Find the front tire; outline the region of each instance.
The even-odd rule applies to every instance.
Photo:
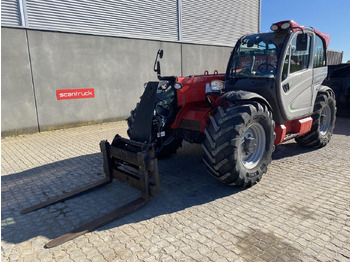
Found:
[[[310,132],[306,134],[295,139],[298,144],[305,147],[310,147],[319,148],[323,147],[328,144],[332,136],[335,125],[336,115],[336,106],[335,97],[333,91],[330,90],[326,92],[321,92],[317,95],[314,108],[314,114],[312,115],[313,121],[312,126]]]
[[[205,153],[203,160],[207,166],[210,173],[221,182],[231,185],[237,185],[243,187],[251,186],[261,180],[263,174],[267,172],[267,166],[271,161],[274,148],[274,142],[275,134],[274,132],[275,124],[271,113],[266,105],[251,101],[244,104],[230,104],[224,107],[218,107],[218,112],[211,119],[211,123],[205,131],[206,137],[203,146]]]

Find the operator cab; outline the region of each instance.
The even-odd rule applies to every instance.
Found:
[[[244,36],[238,40],[232,52],[228,65],[225,78],[225,92],[233,90],[242,90],[256,93],[264,97],[270,104],[274,113],[274,118],[277,123],[281,123],[308,115],[312,114],[316,95],[320,88],[322,81],[327,77],[326,54],[326,49],[329,43],[330,38],[328,34],[321,33],[317,29],[301,26],[292,20],[275,23],[271,26],[272,32],[248,35]]]
[[[255,34],[242,37],[239,41],[231,57],[228,68],[227,75],[228,78],[244,78],[248,77],[259,78],[275,78],[277,71],[277,62],[282,50],[284,41],[287,35],[285,32],[279,33],[272,33]]]

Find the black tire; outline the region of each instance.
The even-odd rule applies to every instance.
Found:
[[[162,137],[162,146],[157,148],[157,144],[160,144],[156,142],[155,152],[157,157],[160,158],[164,158],[168,157],[173,154],[175,154],[178,149],[178,148],[182,146],[182,140],[184,140],[180,137],[176,137],[174,134],[173,130],[169,128],[163,131],[165,131],[166,135],[165,137]],[[139,103],[137,103],[135,109],[130,112],[130,117],[127,119],[128,127],[127,133],[130,138],[130,132],[132,129],[135,116]]]
[[[312,115],[313,121],[312,126],[310,132],[306,134],[295,139],[298,144],[305,147],[309,147],[320,148],[326,146],[329,142],[331,138],[335,126],[336,114],[336,106],[335,97],[333,91],[330,90],[326,92],[321,92],[317,95],[314,107],[314,114]]]
[[[229,105],[225,107],[218,107],[218,112],[213,116],[211,116],[211,122],[205,131],[206,137],[203,146],[205,153],[203,160],[207,166],[210,174],[211,174],[220,181],[227,184],[245,187],[253,185],[261,180],[263,174],[267,172],[267,165],[271,162],[274,145],[275,134],[274,132],[275,124],[271,113],[266,105],[253,101],[240,104]],[[253,133],[254,129],[261,130],[256,132],[255,146],[254,143],[254,135],[250,136],[250,132]],[[249,159],[256,160],[250,164]]]

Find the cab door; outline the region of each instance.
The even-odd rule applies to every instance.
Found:
[[[328,70],[326,63],[326,44],[324,40],[322,40],[320,36],[316,35],[315,34],[315,38],[313,62],[313,102],[312,106],[313,108],[317,95],[317,94],[323,82],[327,76]]]
[[[305,50],[300,50],[299,44],[301,37],[297,37],[303,33],[298,32],[291,40],[285,56],[283,68],[281,86],[282,90],[280,90],[282,107],[288,120],[295,119],[309,114],[312,112],[313,82],[313,71],[311,61],[311,56],[313,40],[313,36],[311,33],[307,33],[304,38]]]

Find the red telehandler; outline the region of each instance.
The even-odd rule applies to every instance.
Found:
[[[260,181],[270,162],[275,146],[293,138],[301,146],[320,148],[328,144],[332,135],[335,123],[336,105],[333,90],[321,84],[327,75],[326,52],[330,37],[311,27],[304,27],[291,20],[274,23],[271,27],[272,32],[262,33],[243,36],[237,42],[229,59],[226,73],[220,74],[216,71],[212,74],[208,74],[184,77],[171,76],[167,77],[161,76],[159,58],[163,57],[163,50],[158,51],[154,68],[157,73],[159,81],[147,83],[140,101],[127,120],[129,126],[128,133],[130,140],[116,135],[111,145],[106,140],[100,143],[104,161],[105,179],[97,183],[23,210],[22,213],[30,212],[86,192],[111,182],[116,178],[141,190],[141,197],[118,209],[49,242],[45,247],[53,247],[106,224],[127,214],[145,205],[159,190],[159,183],[157,158],[166,157],[176,152],[184,140],[193,143],[202,143],[204,151],[203,160],[210,174],[223,183],[243,187],[251,186]]]

